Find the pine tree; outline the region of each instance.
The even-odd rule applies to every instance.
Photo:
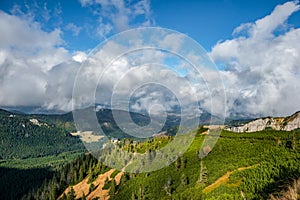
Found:
[[[64,193],[61,199],[62,200],[67,200],[67,197],[65,193]]]
[[[131,200],[136,200],[137,198],[134,192],[133,191],[131,198]]]
[[[178,158],[175,163],[175,166],[177,170],[180,169],[181,165],[181,157],[178,157]]]
[[[92,183],[91,182],[89,189],[89,193],[90,193],[95,190],[95,185]]]
[[[85,194],[82,192],[82,195],[81,200],[86,200]]]
[[[112,180],[111,183],[110,190],[109,191],[110,199],[113,199],[115,195],[116,189],[116,184],[115,180]]]
[[[207,168],[203,165],[202,160],[200,163],[200,173],[199,178],[197,182],[198,184],[205,183],[207,182],[208,176]]]
[[[79,169],[79,176],[78,174],[79,178],[78,176],[79,181],[83,180],[84,178],[84,170],[82,166],[82,164]]]
[[[181,160],[181,168],[182,170],[186,168],[187,160],[187,158],[183,157]]]
[[[68,193],[67,198],[67,200],[74,200],[76,197],[75,192],[72,186],[71,189]]]
[[[51,182],[50,189],[50,198],[51,200],[55,200],[57,195],[58,191],[56,180],[56,178],[53,178]]]
[[[182,185],[185,185],[183,186],[188,185],[188,177],[183,173],[181,177],[181,181]]]

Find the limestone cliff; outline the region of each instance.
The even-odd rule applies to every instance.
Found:
[[[270,128],[274,130],[281,130],[290,131],[295,129],[300,128],[300,111],[292,115],[287,117],[278,117],[274,118],[272,117],[260,118],[249,122],[243,125],[234,127],[227,127],[224,129],[229,130],[235,132],[251,132],[260,131],[265,129]]]

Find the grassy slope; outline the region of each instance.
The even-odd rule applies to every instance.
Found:
[[[60,166],[66,163],[68,163],[74,160],[79,156],[83,154],[83,151],[79,150],[81,151],[76,151],[64,152],[57,155],[53,155],[41,157],[34,158],[20,159],[15,159],[1,160],[0,165],[0,167],[12,168],[21,169],[37,168],[52,167],[57,168],[55,167]]]
[[[118,192],[116,199],[128,199],[142,197],[146,199],[231,199],[242,199],[243,194],[248,199],[266,199],[269,194],[277,190],[285,183],[295,178],[300,176],[299,132],[290,132],[266,131],[255,133],[239,134],[223,131],[222,136],[218,141],[212,152],[208,156],[203,159],[202,163],[207,169],[208,176],[207,181],[200,184],[197,183],[200,173],[200,161],[196,153],[199,149],[203,140],[204,136],[198,134],[190,148],[181,159],[181,165],[178,169],[178,161],[163,169],[147,174],[140,174],[121,185]],[[206,193],[203,192],[203,189],[213,183],[228,172],[230,172],[229,179]],[[242,171],[237,169],[242,167]],[[292,146],[289,145],[292,141]]]

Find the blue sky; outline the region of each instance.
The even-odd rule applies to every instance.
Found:
[[[153,14],[156,21],[157,25],[177,30],[188,35],[197,41],[208,51],[220,40],[224,40],[230,38],[234,29],[241,24],[254,21],[265,16],[273,10],[276,5],[286,2],[287,1],[269,0],[249,0],[251,1],[243,0],[192,0],[188,1],[156,0],[152,2]],[[297,13],[288,20],[297,27],[300,27],[300,13]]]
[[[186,34],[202,45],[219,68],[218,76],[222,77],[226,93],[227,116],[246,116],[289,115],[300,109],[300,1],[268,0],[132,0],[63,0],[35,1],[25,0],[7,1],[1,0],[0,5],[0,107],[6,107],[35,106],[50,110],[60,110],[67,111],[72,109],[72,91],[77,72],[82,62],[90,51],[107,38],[122,31],[138,27],[156,26],[175,30]],[[113,73],[119,74],[126,73],[128,60],[121,60]],[[174,35],[164,41],[168,45],[175,45],[180,42]],[[203,106],[209,107],[208,97],[201,93]],[[208,72],[207,77],[212,80],[217,74]],[[154,61],[150,54],[143,57],[149,61]],[[164,77],[170,83],[176,83],[175,79]],[[182,94],[186,95],[190,91],[182,87]],[[162,64],[176,65],[176,62],[168,61]],[[141,78],[142,74],[138,74],[137,80]]]
[[[152,19],[150,25],[173,29],[188,35],[193,38],[198,42],[208,51],[219,41],[231,38],[233,30],[242,23],[252,22],[267,15],[273,10],[276,5],[287,2],[283,0],[253,0],[249,1],[243,0],[155,0],[148,2],[150,7],[149,16]],[[104,39],[95,30],[99,26],[99,22],[98,18],[101,17],[101,9],[103,8],[99,4],[83,6],[79,0],[61,1],[56,0],[50,1],[39,1],[18,0],[14,1],[2,1],[0,5],[0,9],[10,14],[21,15],[21,13],[34,15],[34,20],[40,23],[43,30],[48,32],[58,28],[62,30],[62,37],[65,42],[64,46],[69,50],[78,51],[87,51],[93,48]],[[295,27],[300,27],[300,14],[299,12],[292,15],[287,21]],[[140,20],[145,20],[145,16],[139,16],[140,18],[133,19],[130,23],[130,27],[137,27],[141,25]],[[103,36],[108,37],[123,30],[115,29]],[[102,21],[108,24],[110,23],[106,15]],[[139,1],[131,1],[134,3],[128,4],[129,7]],[[112,7],[110,12],[116,12]],[[95,12],[100,12],[96,15]]]

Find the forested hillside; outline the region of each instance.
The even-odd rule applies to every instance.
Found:
[[[54,120],[50,121],[45,121],[37,116],[27,115],[20,113],[12,113],[4,110],[0,110],[0,184],[0,199],[19,199],[30,190],[41,186],[46,179],[51,179],[56,169],[60,168],[80,155],[84,153],[84,147],[79,138],[73,136],[62,126],[60,125],[66,123],[60,119],[56,121],[60,123],[54,123]]]
[[[289,132],[279,131],[266,131],[244,134],[239,134],[226,131],[223,131],[221,137],[209,155],[203,159],[198,158],[199,147],[205,136],[198,134],[189,150],[179,159],[174,163],[168,167],[152,173],[143,174],[139,174],[133,179],[128,180],[125,184],[120,185],[114,199],[208,199],[244,199],[268,199],[270,195],[277,192],[286,187],[296,179],[300,177],[300,157],[299,153],[300,149],[300,131]]]
[[[291,132],[267,130],[253,133],[234,133],[227,131],[223,131],[219,140],[208,156],[203,159],[199,159],[199,150],[204,137],[205,129],[199,129],[194,141],[186,153],[182,155],[179,159],[169,166],[154,172],[138,174],[128,173],[123,174],[119,186],[113,181],[109,181],[102,189],[109,189],[110,199],[209,199],[213,200],[218,199],[266,199],[278,197],[291,186],[300,176],[300,130],[291,131]],[[36,191],[28,195],[39,200],[42,194],[53,199],[60,196],[66,199],[87,198],[95,190],[100,189],[92,183],[99,175],[107,172],[109,168],[104,166],[95,159],[92,164],[90,159],[83,159],[80,163],[68,165],[68,170],[64,169],[58,170],[56,175],[51,179],[41,188]],[[130,146],[124,146],[124,150],[132,151],[141,153],[151,149],[153,150],[170,141],[170,137],[163,137],[161,138],[154,138],[145,142],[132,143]],[[91,190],[86,191],[79,191],[76,185],[86,178],[88,178]],[[70,188],[66,194],[60,193],[68,186]],[[68,180],[69,185],[63,181]]]
[[[190,148],[173,163],[165,168],[152,172],[139,174],[129,173],[120,173],[121,179],[115,180],[114,178],[119,172],[104,165],[95,158],[89,154],[84,154],[84,148],[79,138],[71,136],[69,133],[74,127],[70,113],[63,115],[32,115],[16,114],[0,110],[0,153],[1,158],[0,167],[1,174],[0,199],[19,199],[23,198],[32,199],[70,199],[103,197],[104,193],[112,199],[240,199],[261,199],[276,198],[287,194],[288,188],[297,185],[294,181],[300,179],[300,130],[286,131],[265,130],[252,133],[235,133],[223,130],[217,143],[209,154],[204,159],[200,158],[200,149],[204,138],[209,136],[206,128],[200,127]],[[145,141],[135,141],[131,138],[123,138],[117,143],[123,150],[138,153],[144,153],[161,148],[171,142],[174,136],[170,135],[158,135]],[[98,115],[100,124],[107,122],[112,119],[111,110],[102,110]],[[146,122],[147,116],[134,116],[139,123]],[[111,121],[111,133],[117,133]],[[105,181],[100,177],[108,177]]]
[[[0,113],[0,159],[25,158],[30,158],[58,154],[66,151],[83,150],[84,147],[79,138],[73,136],[66,130],[53,124],[49,123],[36,119],[31,116],[19,114],[10,113],[2,110]]]

